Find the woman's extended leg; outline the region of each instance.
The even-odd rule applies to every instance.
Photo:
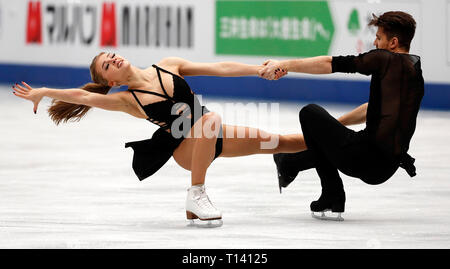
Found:
[[[306,145],[302,134],[292,134],[286,135],[272,134],[256,128],[246,127],[241,126],[223,125],[223,148],[222,153],[218,156],[225,157],[235,157],[256,154],[271,154],[283,152],[284,153],[292,153],[306,150]]]
[[[248,127],[227,125],[223,124],[223,142],[222,153],[218,156],[223,157],[236,157],[257,154],[292,153],[307,150],[306,145],[302,134],[292,134],[286,135],[272,134],[256,128]],[[198,138],[186,138],[175,151],[173,156],[179,165],[188,170],[192,171],[192,183],[203,183],[207,169],[213,160],[215,152],[215,144],[217,136],[211,138],[202,137]],[[213,118],[208,120],[220,121],[220,117],[213,113]]]
[[[227,125],[223,124],[223,142],[222,153],[218,156],[223,157],[236,157],[257,154],[291,153],[306,150],[306,145],[302,134],[296,134],[282,135],[269,133],[256,128],[248,127]],[[174,157],[179,165],[188,170],[192,171],[192,181],[200,184],[204,182],[206,171],[214,158],[216,137],[212,138],[186,138],[174,152]],[[220,120],[215,113],[213,120]]]

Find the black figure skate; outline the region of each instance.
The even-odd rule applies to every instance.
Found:
[[[278,180],[280,192],[281,193],[282,188],[286,188],[292,181],[294,181],[300,171],[302,171],[316,167],[315,166],[315,159],[314,155],[311,151],[308,150],[295,153],[284,153],[274,154],[273,158],[275,162],[277,170]]]
[[[342,221],[344,220],[341,215],[345,210],[345,202],[346,198],[345,196],[345,192],[340,193],[342,194],[336,195],[326,195],[322,194],[318,200],[312,202],[310,206],[312,213],[311,213],[313,218],[324,220]],[[324,213],[331,211],[331,216]]]
[[[299,171],[295,171],[291,166],[289,170],[289,168],[283,161],[287,154],[283,153],[278,153],[280,154],[275,154],[274,153],[273,158],[275,162],[277,171],[278,181],[280,193],[282,193],[282,188],[286,188],[296,177],[297,176]]]

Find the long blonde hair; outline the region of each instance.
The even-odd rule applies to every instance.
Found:
[[[92,108],[89,106],[77,104],[73,104],[53,99],[51,105],[48,109],[49,115],[56,125],[58,125],[62,122],[74,121],[78,121]],[[105,79],[97,72],[95,67],[98,57],[106,52],[101,52],[100,54],[94,57],[90,65],[90,72],[93,83],[87,83],[80,88],[90,92],[102,94],[107,94],[111,88],[108,84],[108,81]]]

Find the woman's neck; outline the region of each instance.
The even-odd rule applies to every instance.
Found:
[[[145,87],[151,80],[150,76],[148,73],[141,69],[134,66],[130,66],[131,70],[130,74],[127,78],[127,81],[123,84],[126,85],[130,88],[136,89]]]

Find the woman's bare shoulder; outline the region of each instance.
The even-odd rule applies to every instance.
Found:
[[[189,61],[179,57],[166,57],[159,61],[156,65],[169,71],[176,74],[179,74],[179,70],[181,65],[182,65]]]
[[[185,59],[178,57],[166,57],[162,59],[156,64],[159,66],[176,66],[180,65],[183,61],[187,61]]]
[[[120,100],[123,105],[121,108],[122,111],[139,118],[147,118],[144,113],[137,105],[136,100],[134,100],[134,98],[128,90],[123,90],[113,93],[107,95],[110,95],[112,99],[113,98]]]

